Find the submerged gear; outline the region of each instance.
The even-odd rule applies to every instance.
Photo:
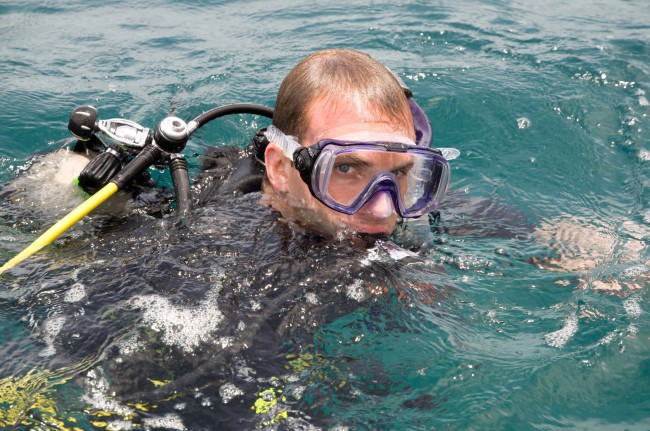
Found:
[[[191,134],[204,124],[222,116],[235,113],[250,113],[272,117],[273,110],[259,105],[237,104],[215,108],[200,115],[188,124],[178,117],[167,117],[160,122],[154,132],[129,120],[117,119],[97,121],[97,109],[91,106],[78,107],[73,111],[68,126],[69,130],[81,141],[91,140],[99,132],[117,142],[114,147],[108,146],[107,151],[123,152],[128,156],[135,154],[122,168],[119,157],[100,157],[99,169],[92,163],[93,171],[87,170],[84,175],[92,173],[92,178],[85,183],[90,185],[87,190],[98,189],[89,199],[66,215],[25,249],[0,267],[0,274],[21,262],[54,240],[73,225],[153,165],[169,166],[175,191],[179,217],[187,217],[191,210],[190,185],[187,164],[181,152],[184,148]]]
[[[324,139],[309,147],[302,147],[295,138],[289,137],[274,126],[270,126],[265,133],[268,140],[281,148],[284,154],[292,161],[314,197],[333,210],[347,214],[354,214],[379,193],[390,193],[394,207],[401,217],[414,218],[435,210],[443,199],[448,187],[450,175],[449,160],[456,158],[459,153],[456,149],[435,149],[418,147],[414,142],[404,136],[382,133],[365,133],[342,136],[338,139]]]

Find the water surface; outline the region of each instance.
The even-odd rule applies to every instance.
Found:
[[[432,121],[435,145],[460,148],[462,156],[453,163],[452,191],[436,227],[424,219],[407,223],[395,234],[394,242],[366,250],[338,242],[322,242],[280,223],[253,195],[233,200],[220,197],[198,208],[189,226],[139,213],[117,215],[100,211],[0,280],[0,426],[11,429],[363,429],[535,429],[644,430],[650,428],[650,331],[648,315],[649,148],[650,4],[641,0],[550,2],[516,1],[404,2],[180,2],[127,0],[102,6],[78,2],[4,2],[0,9],[1,96],[0,181],[25,181],[23,199],[0,204],[0,261],[8,260],[82,199],[72,188],[52,194],[36,174],[45,170],[36,154],[56,148],[69,136],[65,125],[74,106],[93,103],[102,118],[123,117],[151,127],[171,112],[188,120],[215,106],[242,101],[272,106],[282,77],[301,59],[318,48],[341,47],[364,50],[394,70],[409,85]],[[196,175],[206,145],[245,145],[265,119],[242,115],[212,122],[194,135],[185,152]],[[154,173],[166,186],[167,174]],[[399,260],[405,249],[415,254]]]

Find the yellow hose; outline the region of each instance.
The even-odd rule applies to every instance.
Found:
[[[13,258],[6,262],[0,269],[0,275],[5,271],[13,267],[29,257],[47,245],[51,243],[74,224],[101,204],[118,191],[118,187],[114,182],[110,182],[76,208],[70,212],[44,233],[25,249]]]

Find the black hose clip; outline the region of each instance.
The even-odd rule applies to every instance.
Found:
[[[265,166],[265,154],[266,148],[270,143],[268,139],[265,134],[267,128],[265,127],[258,130],[257,131],[251,141],[252,152],[255,158],[255,160],[263,166]]]

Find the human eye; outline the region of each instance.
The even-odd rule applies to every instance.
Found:
[[[334,161],[333,169],[335,173],[344,176],[348,176],[361,175],[366,167],[366,163],[354,156],[349,154],[340,156]]]
[[[338,164],[334,167],[339,173],[346,174],[353,172],[354,168],[350,163],[342,163]]]
[[[394,175],[398,177],[403,176],[407,176],[409,173],[413,165],[412,164],[408,164],[408,165],[401,166],[396,168],[390,171],[394,174]]]

